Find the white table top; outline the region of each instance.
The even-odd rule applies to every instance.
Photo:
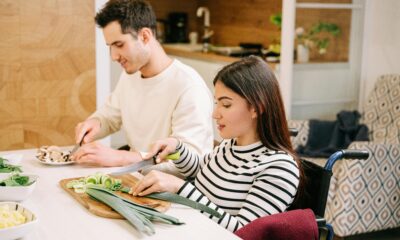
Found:
[[[38,216],[39,222],[34,231],[30,233],[22,239],[29,240],[82,240],[86,239],[91,240],[116,239],[120,240],[127,239],[171,239],[175,240],[182,239],[239,239],[237,236],[223,228],[203,215],[199,211],[180,205],[172,204],[170,209],[165,213],[177,218],[186,223],[185,225],[176,226],[158,223],[155,223],[156,234],[149,236],[139,233],[128,221],[98,217],[90,212],[59,186],[59,180],[67,178],[80,177],[99,172],[109,173],[117,169],[113,168],[102,168],[86,167],[78,165],[51,166],[40,163],[35,158],[36,149],[26,150],[0,152],[0,156],[11,153],[23,153],[24,157],[20,164],[24,173],[38,174],[39,178],[36,187],[32,195],[25,201],[21,203],[32,211]]]

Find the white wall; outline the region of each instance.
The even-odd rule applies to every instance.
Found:
[[[365,22],[364,35],[364,40],[362,58],[361,79],[363,83],[361,87],[360,102],[364,102],[369,92],[371,91],[378,76],[383,74],[400,73],[400,0],[366,0]]]
[[[110,85],[110,80],[111,69],[109,52],[104,39],[103,34],[101,29],[96,26],[95,32],[96,50],[96,107],[97,109],[102,106],[105,102],[111,90]],[[95,0],[95,13],[106,3],[106,0]],[[109,137],[107,137],[101,140],[102,143],[108,146],[112,143]]]

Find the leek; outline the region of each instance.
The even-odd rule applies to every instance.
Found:
[[[154,227],[151,221],[158,221],[169,224],[177,225],[184,224],[175,218],[159,212],[157,210],[144,206],[135,203],[129,200],[117,195],[108,189],[98,185],[88,185],[86,191],[88,195],[97,200],[104,203],[112,208],[123,216],[135,227],[141,232],[151,235],[155,233]]]
[[[222,215],[215,210],[205,205],[191,200],[174,193],[166,192],[159,192],[157,193],[152,193],[145,196],[144,197],[161,200],[163,200],[167,201],[184,205],[207,213],[215,217],[220,218],[221,216]]]
[[[77,180],[72,180],[67,183],[67,188],[73,188],[76,193],[84,193],[88,185],[98,185],[103,186],[108,189],[115,191],[120,190],[123,188],[121,179],[116,179],[112,178],[106,174],[100,173],[95,173],[97,174],[90,175],[83,178],[81,178]]]

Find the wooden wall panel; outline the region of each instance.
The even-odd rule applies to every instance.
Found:
[[[212,44],[225,45],[237,45],[242,42],[248,42],[261,43],[266,47],[270,44],[279,41],[280,37],[280,30],[274,25],[270,23],[269,19],[271,15],[281,12],[282,5],[282,1],[272,0],[253,0],[249,1],[237,0],[189,0],[185,1],[175,0],[152,0],[150,1],[154,8],[158,18],[167,18],[169,12],[176,11],[180,11],[187,12],[189,17],[189,31],[195,30],[201,35],[203,31],[203,18],[197,18],[195,14],[197,7],[201,6],[205,6],[209,8],[211,13],[211,28],[215,33],[212,39]],[[321,55],[314,51],[310,52],[312,61],[348,61],[349,39],[349,35],[351,16],[351,11],[347,10],[316,10],[298,9],[296,13],[296,26],[300,26],[309,27],[316,22],[321,21],[336,23],[340,26],[342,33],[340,37],[332,40],[327,54]],[[298,0],[298,2],[348,3],[353,2],[350,0]]]
[[[277,27],[270,23],[269,18],[271,15],[281,12],[282,2],[274,0],[254,0],[250,1],[236,0],[222,1],[224,0],[199,0],[199,5],[209,7],[211,14],[211,20],[210,22],[211,28],[216,33],[213,37],[212,42],[216,44],[229,45],[237,45],[241,42],[246,42],[261,43],[266,47],[275,39],[280,38],[280,32]],[[199,32],[201,29],[203,19],[198,19]]]
[[[84,119],[95,110],[95,49],[94,0],[32,0],[28,1],[20,0],[1,0],[0,5],[0,31],[4,33],[0,39],[0,150],[8,150],[26,148],[34,148],[44,145],[70,145],[74,143],[74,128],[76,124]]]

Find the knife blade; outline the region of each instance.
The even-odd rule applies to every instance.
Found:
[[[82,145],[83,144],[83,140],[85,137],[89,132],[86,132],[83,136],[79,143],[75,145],[73,149],[71,150],[70,155],[70,156],[74,154]]]
[[[158,155],[157,153],[156,155],[152,157],[149,159],[145,159],[142,161],[129,165],[109,174],[109,175],[116,176],[122,175],[124,174],[138,171],[146,167],[155,165],[156,163],[157,165],[156,159]],[[176,152],[168,155],[167,155],[166,159],[173,160],[178,160],[180,156],[180,152]]]

